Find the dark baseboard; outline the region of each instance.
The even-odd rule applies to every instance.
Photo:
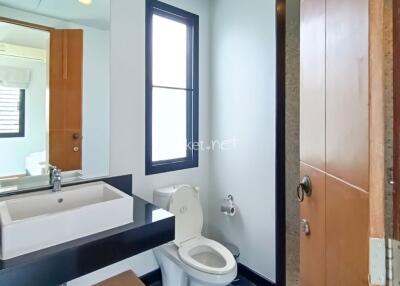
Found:
[[[159,269],[157,269],[144,275],[140,277],[140,278],[145,285],[147,286],[153,284],[153,283],[158,282],[162,280],[161,270]]]
[[[276,286],[276,284],[270,281],[266,278],[244,265],[240,263],[238,263],[238,275],[245,277],[248,280],[258,286]],[[162,280],[161,269],[157,269],[144,275],[139,278],[143,281],[143,283],[148,286],[152,284],[153,283],[158,282]]]
[[[258,286],[275,286],[276,284],[270,281],[266,278],[260,274],[251,269],[244,265],[240,263],[238,263],[238,274],[244,277],[250,281],[251,282]]]

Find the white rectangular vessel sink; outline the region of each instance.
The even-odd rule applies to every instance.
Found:
[[[97,182],[62,188],[60,192],[45,191],[18,198],[7,200],[0,203],[1,243],[1,259],[4,260],[76,239],[103,231],[133,222],[133,198],[119,190],[103,182]]]

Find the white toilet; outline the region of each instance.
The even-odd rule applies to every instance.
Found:
[[[198,190],[188,185],[181,185],[155,190],[154,193],[154,203],[160,207],[169,211],[175,215],[175,241],[156,248],[154,252],[161,269],[163,286],[178,286],[225,285],[230,284],[235,278],[237,274],[237,265],[235,259],[228,249],[218,242],[206,238],[201,235],[203,223],[203,216]]]

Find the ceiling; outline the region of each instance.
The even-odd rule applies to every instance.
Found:
[[[110,0],[92,0],[92,5],[83,5],[77,0],[0,0],[0,5],[25,11],[66,21],[105,30],[109,30],[110,20]]]

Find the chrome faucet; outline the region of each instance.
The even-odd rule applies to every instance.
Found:
[[[56,167],[50,164],[49,165],[48,169],[49,179],[49,184],[52,184],[53,177],[53,173],[56,168]]]
[[[62,177],[61,176],[61,170],[57,169],[57,167],[53,166],[52,165],[49,169],[50,180],[50,184],[53,186],[52,191],[52,192],[56,192],[61,191],[61,181]]]

